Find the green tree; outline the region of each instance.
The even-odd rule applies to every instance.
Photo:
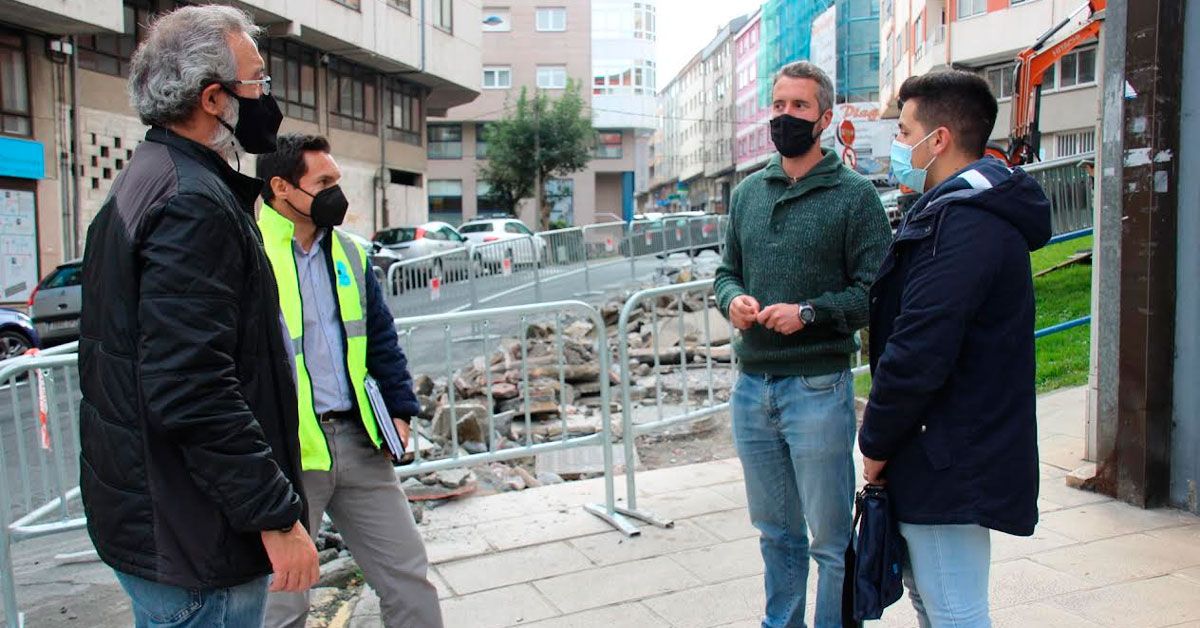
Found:
[[[592,157],[596,136],[577,83],[569,81],[561,96],[555,99],[538,91],[532,98],[522,89],[511,114],[485,127],[484,138],[488,145],[487,160],[480,166],[479,175],[490,187],[489,200],[515,214],[518,204],[524,199],[534,197],[540,181],[542,187],[541,202],[538,211],[538,228],[543,231],[549,227],[551,204],[545,194],[545,182],[552,177],[562,177],[584,169]]]

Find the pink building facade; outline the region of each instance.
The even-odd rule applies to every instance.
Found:
[[[735,107],[736,128],[734,141],[736,182],[763,166],[774,152],[769,130],[770,102],[762,103],[758,97],[759,81],[771,81],[774,68],[758,68],[758,55],[761,31],[761,11],[754,14],[736,36],[735,45],[735,72],[734,83],[736,96]]]

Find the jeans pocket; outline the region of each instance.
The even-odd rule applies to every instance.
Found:
[[[130,596],[136,610],[157,624],[172,624],[181,622],[195,614],[203,605],[202,595],[199,590],[173,586],[147,580],[126,574],[118,573],[119,581]]]
[[[845,370],[830,374],[813,376],[801,376],[800,380],[805,388],[811,391],[821,392],[832,390],[842,383],[845,376]]]

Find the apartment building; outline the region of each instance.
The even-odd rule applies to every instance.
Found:
[[[286,116],[282,130],[326,134],[344,171],[343,187],[351,204],[346,228],[365,236],[382,226],[425,219],[424,117],[473,100],[479,92],[479,29],[479,8],[467,0],[313,0],[303,3],[272,0],[229,0],[229,4],[247,10],[267,31],[259,46],[268,66],[274,94]],[[0,304],[22,304],[41,276],[63,261],[81,256],[86,229],[146,130],[129,105],[126,85],[131,55],[155,15],[188,3],[176,0],[0,0],[0,199],[0,260]],[[253,158],[242,158],[241,171],[253,173]]]
[[[770,100],[760,96],[759,83],[770,81],[774,70],[770,68],[759,68],[762,16],[760,11],[751,16],[735,36],[735,55],[737,66],[735,77],[736,103],[736,114],[737,121],[734,140],[735,160],[735,182],[739,182],[747,176],[762,167],[768,160],[775,150],[770,137],[769,123],[771,115]]]
[[[639,171],[643,181],[648,177],[649,163],[648,145],[655,128],[655,6],[653,0],[579,0],[556,6],[530,0],[499,0],[482,8],[482,96],[468,105],[456,107],[429,124],[429,202],[431,218],[457,223],[502,210],[488,204],[488,187],[477,174],[488,153],[483,131],[488,123],[504,118],[512,111],[523,87],[531,97],[536,91],[553,97],[562,93],[569,79],[582,86],[582,93],[598,135],[593,159],[585,170],[545,182],[545,196],[552,204],[551,219],[575,226],[617,220],[633,215]],[[520,218],[535,225],[536,212],[531,199],[519,207]]]
[[[701,52],[705,80],[704,91],[706,95],[703,117],[704,173],[697,190],[699,203],[703,210],[712,213],[726,213],[734,180],[733,175],[735,166],[733,146],[735,127],[735,37],[748,20],[747,16],[740,16],[726,24]]]
[[[1016,54],[1033,44],[1046,30],[1075,14],[1081,3],[1075,0],[881,0],[880,33],[881,49],[880,98],[886,117],[898,117],[895,98],[901,84],[907,77],[949,67],[976,71],[987,79],[1001,106],[992,138],[1007,146]],[[1042,134],[1041,159],[1067,158],[1094,150],[1099,98],[1100,54],[1095,40],[1066,55],[1047,72],[1043,88],[1040,127]],[[1085,16],[1078,13],[1074,23],[1079,25]]]

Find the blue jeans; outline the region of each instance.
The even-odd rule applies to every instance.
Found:
[[[977,525],[920,525],[900,523],[900,531],[907,544],[909,561],[904,574],[905,585],[918,615],[921,628],[990,628],[988,589],[990,558],[990,530]]]
[[[235,587],[203,590],[183,588],[151,581],[117,571],[116,575],[122,587],[131,598],[136,628],[257,628],[262,627],[269,577],[263,577]]]
[[[852,533],[852,506],[855,481],[852,451],[856,424],[852,379],[848,371],[813,377],[783,377],[741,374],[732,396],[733,438],[743,467],[751,520],[760,533],[760,546],[765,566],[766,610],[763,628],[795,628],[805,626],[806,595],[810,556],[816,560],[818,571],[815,627],[841,627],[841,595],[844,571],[844,554]]]

